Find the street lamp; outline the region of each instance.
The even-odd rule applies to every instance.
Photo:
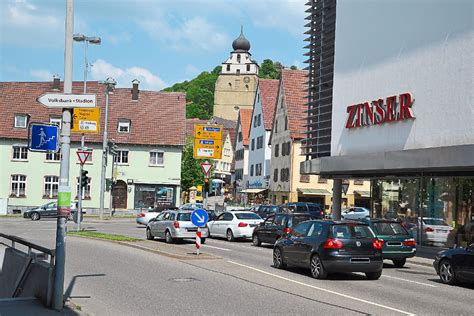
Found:
[[[116,81],[112,78],[108,77],[104,82],[106,86],[105,97],[106,104],[105,111],[105,120],[103,138],[102,161],[101,179],[100,196],[100,219],[102,220],[104,216],[104,206],[105,184],[106,173],[107,161],[107,149],[108,145],[107,140],[108,118],[108,114],[109,96],[114,90],[116,85]]]
[[[87,58],[87,53],[88,43],[93,44],[100,45],[101,43],[101,38],[99,37],[88,37],[83,34],[74,34],[73,36],[73,40],[79,42],[85,42],[85,59],[84,80],[84,94],[86,94],[87,79],[87,75],[89,66]]]

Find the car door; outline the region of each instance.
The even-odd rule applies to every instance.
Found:
[[[274,216],[269,216],[262,224],[262,225],[256,228],[256,232],[261,242],[269,243],[270,242],[269,235],[270,230],[273,225]]]
[[[304,241],[307,232],[312,222],[304,222],[294,227],[289,236],[290,242],[285,248],[283,254],[285,261],[290,264],[300,266],[302,261],[298,258],[298,252],[301,245]]]
[[[164,238],[165,234],[165,232],[166,226],[168,221],[169,223],[170,213],[171,212],[165,212],[159,221],[155,222],[157,223],[156,228],[156,236],[161,237],[159,238]]]
[[[56,202],[51,202],[46,205],[44,213],[44,217],[53,217],[57,216],[57,206]]]
[[[459,265],[459,271],[463,278],[473,281],[474,281],[474,244],[471,244],[470,246],[466,248],[465,252],[456,256],[459,256],[457,262]]]
[[[234,214],[227,212],[225,212],[222,220],[219,226],[221,236],[226,236],[227,229],[230,227],[230,228],[234,230],[235,228],[234,226],[233,228],[234,222]]]
[[[284,225],[284,221],[286,220],[287,215],[283,214],[277,214],[274,219],[273,224],[270,228],[268,234],[268,236],[269,242],[274,244],[278,238],[279,239],[283,234]]]
[[[219,228],[221,225],[222,224],[225,213],[223,213],[219,215],[214,222],[209,225],[209,229],[212,236],[221,236]]]
[[[295,248],[294,255],[299,265],[306,266],[310,265],[310,260],[313,249],[317,248],[318,240],[322,234],[323,228],[323,224],[320,222],[313,221],[315,222],[309,222],[309,227],[305,235],[302,240],[295,244]]]

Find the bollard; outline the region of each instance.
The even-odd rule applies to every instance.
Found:
[[[196,233],[196,243],[195,241],[196,249],[196,254],[198,255],[200,254],[201,240],[201,234],[200,227],[198,227],[198,229]]]

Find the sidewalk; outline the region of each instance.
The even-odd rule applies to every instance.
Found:
[[[66,303],[63,310],[60,313],[52,309],[48,309],[40,303],[38,299],[32,298],[17,298],[13,299],[0,299],[0,316],[21,315],[27,315],[44,316],[57,315],[80,316],[89,315],[77,309],[75,305],[70,303]]]

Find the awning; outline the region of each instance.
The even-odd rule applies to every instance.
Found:
[[[324,189],[320,189],[304,188],[299,188],[296,190],[304,195],[333,195],[328,190]]]
[[[371,191],[362,191],[354,190],[354,194],[359,196],[361,197],[365,197],[369,198],[371,197],[370,192]]]
[[[251,193],[253,194],[260,193],[267,190],[267,189],[256,188],[252,188],[250,189],[246,189],[239,192],[242,193]]]

